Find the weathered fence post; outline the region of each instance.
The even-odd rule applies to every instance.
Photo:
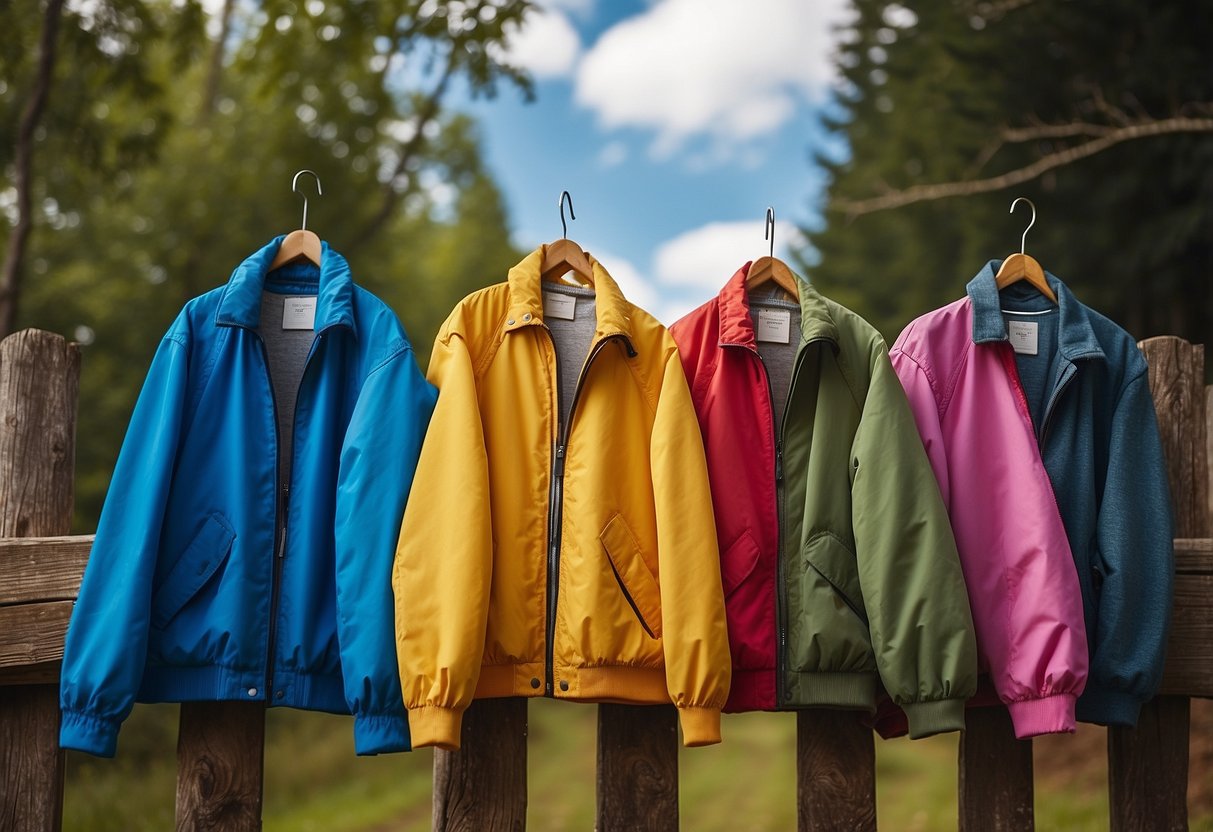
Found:
[[[176,793],[176,827],[183,832],[254,832],[262,828],[261,818],[263,789],[265,705],[259,702],[224,701],[220,702],[188,702],[181,705],[177,752],[178,774]]]
[[[527,791],[527,701],[524,697],[475,700],[463,715],[460,751],[434,751],[433,780],[433,832],[521,832],[526,826]]]
[[[876,829],[875,759],[872,729],[863,725],[855,712],[820,709],[798,711],[797,717],[797,781],[798,829],[802,832],[810,830],[853,830],[863,832]]]
[[[1110,727],[1108,737],[1110,825],[1113,832],[1147,829],[1160,830],[1187,830],[1188,824],[1186,797],[1188,776],[1190,701],[1186,696],[1161,695],[1143,707],[1136,729]],[[1177,538],[1204,538],[1210,535],[1204,372],[1204,348],[1173,337],[1148,338],[1140,344],[1149,365],[1149,379],[1167,461]]]
[[[674,706],[641,706],[601,704],[598,708],[596,831],[601,832],[630,832],[634,830],[678,832],[679,824],[678,787],[678,719]]]
[[[1034,806],[1032,741],[1016,739],[1009,713],[1003,706],[968,708],[965,719],[966,727],[960,738],[959,755],[959,829],[963,832],[1014,832],[1034,829]]]
[[[72,516],[76,418],[80,362],[79,349],[56,334],[26,329],[0,341],[0,538],[65,535],[69,530]],[[58,746],[59,713],[57,684],[0,687],[0,828],[37,832],[61,829],[64,755]]]

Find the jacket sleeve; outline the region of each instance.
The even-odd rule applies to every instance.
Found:
[[[437,391],[422,377],[408,343],[404,343],[367,375],[354,408],[341,451],[335,522],[337,629],[346,700],[355,719],[354,734],[356,754],[364,755],[409,750],[409,739],[395,657],[391,579],[392,563],[402,518],[425,432],[433,409]]]
[[[901,381],[951,517],[973,615],[979,653],[1000,700],[1007,706],[1017,738],[1075,730],[1074,706],[1087,678],[1087,649],[1076,573],[1065,532],[1026,411],[1020,414],[1022,430],[1000,436],[1001,454],[1018,461],[1016,470],[994,478],[972,461],[960,460],[951,465],[937,400],[928,376],[920,364],[895,346],[891,353],[892,365]],[[988,508],[1007,498],[1004,478],[1014,475],[1029,483],[1016,492],[1016,504],[1001,513]],[[1018,407],[1010,398],[1006,407]]]
[[[650,454],[657,523],[659,580],[663,628],[662,637],[668,689],[680,716],[684,745],[689,747],[720,743],[720,713],[729,693],[731,665],[719,564],[719,555],[705,455],[698,423],[677,351],[673,349],[665,364],[651,440]]]
[[[492,556],[488,464],[472,360],[464,339],[444,326],[435,343],[428,376],[440,393],[420,455],[413,494],[406,507],[396,555],[392,582],[395,595],[397,650],[401,681],[414,747],[433,746],[451,750],[459,747],[462,714],[470,704],[478,681],[484,649],[492,568]]]
[[[61,725],[60,746],[103,756],[114,756],[120,723],[130,714],[146,661],[152,582],[186,400],[188,377],[188,351],[183,336],[171,333],[161,341],[139,396],[112,477],[100,521],[66,637],[60,684]]]
[[[886,691],[906,713],[912,739],[963,728],[965,700],[975,693],[977,678],[976,640],[963,574],[947,512],[900,383],[882,343],[874,356],[872,378],[852,448],[852,505],[858,569],[877,667]]]
[[[1095,682],[1078,702],[1078,719],[1110,725],[1135,725],[1141,705],[1157,692],[1161,679],[1172,606],[1173,575],[1172,512],[1165,462],[1147,375],[1144,371],[1125,387],[1113,415],[1109,446],[1111,450],[1097,523],[1097,560],[1093,567],[1098,599],[1095,627],[1096,646],[1091,659],[1091,677]]]

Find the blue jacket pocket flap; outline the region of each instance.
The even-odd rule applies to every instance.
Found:
[[[224,518],[217,513],[211,513],[182,553],[154,595],[152,603],[152,624],[159,629],[164,629],[180,611],[202,588],[227,559],[236,536],[234,531]]]

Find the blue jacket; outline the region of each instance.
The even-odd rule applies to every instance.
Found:
[[[188,302],[159,345],[129,424],[67,635],[61,677],[61,746],[112,757],[119,727],[136,701],[242,700],[354,715],[355,748],[360,755],[409,749],[409,740],[395,657],[391,571],[403,510],[437,391],[422,377],[400,322],[384,303],[352,282],[346,260],[324,244],[321,265],[290,265],[265,276],[282,237],[248,257],[225,285]],[[289,489],[278,488],[278,428],[264,345],[257,331],[263,289],[295,295],[316,295],[315,334],[297,397]]]
[[[1015,361],[1077,569],[1090,654],[1089,679],[1075,709],[1078,720],[1110,725],[1135,725],[1141,705],[1156,693],[1160,684],[1171,613],[1173,576],[1172,514],[1167,474],[1144,357],[1129,334],[1113,322],[1080,303],[1061,281],[1049,273],[1047,279],[1059,302],[1055,306],[1023,280],[998,291],[994,278],[1002,262],[992,260],[966,287],[973,306],[973,342],[1009,341],[1009,325],[1020,338]],[[1004,310],[1019,311],[1004,318]]]

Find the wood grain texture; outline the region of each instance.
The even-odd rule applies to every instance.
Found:
[[[60,679],[61,671],[61,662],[57,660],[42,663],[4,668],[0,668],[0,687],[39,684],[48,684],[57,685]]]
[[[959,832],[1020,832],[1034,829],[1032,740],[1016,740],[1009,713],[1004,706],[969,708],[966,714],[966,728],[961,737],[959,753]]]
[[[0,608],[0,667],[33,665],[62,659],[64,640],[73,605],[72,601],[54,601],[45,603],[27,604]]]
[[[176,829],[180,832],[254,832],[261,829],[263,782],[265,706],[263,702],[190,702],[181,705],[177,755],[178,773],[176,796]]]
[[[1159,696],[1144,705],[1135,728],[1108,728],[1110,832],[1139,832],[1143,830],[1177,832],[1188,829],[1186,794],[1188,780],[1190,701],[1188,697]]]
[[[435,750],[433,770],[433,831],[440,832],[522,832],[526,825],[527,793],[527,700],[523,698],[494,698],[474,701],[462,717],[460,751]]]
[[[813,709],[797,711],[797,830],[855,830],[861,832],[876,830],[875,762],[873,733],[871,729],[861,724],[858,713],[849,711]]]
[[[1165,694],[1213,698],[1213,574],[1178,573],[1175,578],[1174,591],[1174,605],[1161,693]]]
[[[56,334],[26,329],[0,341],[0,537],[30,537],[68,534],[73,506],[75,428],[80,362],[79,349]],[[12,828],[30,832],[56,832],[61,828],[64,754],[58,747],[59,716],[57,686],[38,685],[4,690],[0,702],[0,730],[6,763],[0,774],[0,819],[13,819]],[[61,656],[62,633],[56,640],[40,643],[34,638],[4,636],[9,654],[25,652],[30,658],[53,659],[56,649]],[[67,609],[40,608],[26,617],[40,633],[66,624],[71,602],[65,602]]]
[[[1108,736],[1110,827],[1115,832],[1145,829],[1186,829],[1189,744],[1189,700],[1185,697],[1163,695],[1144,705],[1136,728],[1109,727]],[[1139,344],[1149,365],[1149,381],[1166,459],[1177,538],[1209,538],[1209,482],[1204,375],[1204,347],[1171,337],[1151,338]],[[1191,582],[1177,579],[1176,603],[1201,603],[1198,597],[1189,597]],[[1180,621],[1180,638],[1191,632],[1192,621],[1188,611],[1177,609],[1175,617]]]
[[[0,530],[0,537],[24,537],[68,534],[72,511],[76,412],[80,362],[79,350],[60,336],[38,330],[23,330],[0,341]]]
[[[598,709],[596,831],[601,832],[664,832],[676,832],[679,827],[678,782],[678,718],[674,706],[639,706],[601,703]]]
[[[93,535],[27,538],[0,538],[0,606],[38,601],[73,600],[77,597],[81,580],[93,540]]]
[[[18,687],[0,687],[0,830],[60,830],[63,796],[63,753],[58,746],[59,715],[57,685],[37,685]]]

